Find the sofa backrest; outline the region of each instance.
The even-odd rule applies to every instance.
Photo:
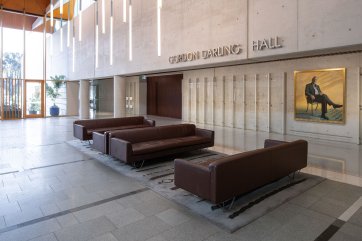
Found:
[[[125,140],[131,143],[136,143],[156,140],[167,139],[195,135],[195,131],[196,127],[192,124],[180,124],[176,125],[162,126],[151,128],[132,129],[126,130],[114,131],[110,133],[110,138],[117,138]]]
[[[209,169],[211,173],[211,198],[214,203],[219,203],[246,191],[252,191],[256,186],[260,186],[267,182],[272,181],[273,177],[272,172],[273,170],[271,156],[268,149],[260,149],[238,154],[219,159],[209,164]]]
[[[196,129],[195,125],[191,124],[182,124],[178,125],[174,125],[162,126],[158,127],[159,137],[161,139],[167,139],[181,137],[191,136],[195,135],[195,131]]]
[[[83,126],[88,129],[92,129],[108,127],[124,126],[129,125],[139,125],[143,124],[144,118],[143,116],[137,116],[133,117],[113,118],[100,119],[84,120],[80,120],[74,121],[74,124],[84,125]]]
[[[271,152],[272,163],[273,167],[273,173],[276,179],[287,175],[297,170],[299,170],[307,166],[308,145],[307,141],[303,140],[299,140],[290,142],[278,145],[268,148]]]
[[[239,194],[244,193],[283,177],[293,172],[304,168],[307,164],[308,143],[304,140],[292,141],[294,142],[278,143],[274,142],[270,147],[246,152],[219,159],[209,164],[209,169],[211,173],[211,195],[212,199],[216,204]]]

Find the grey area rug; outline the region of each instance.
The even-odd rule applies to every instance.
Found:
[[[324,178],[303,173],[296,175],[294,185],[290,185],[290,179],[286,177],[240,197],[235,201],[231,209],[225,208],[218,208],[212,211],[213,204],[210,203],[182,189],[174,187],[174,165],[173,161],[176,157],[169,157],[148,162],[141,168],[137,169],[131,166],[125,164],[110,156],[101,153],[91,148],[88,143],[75,140],[66,142],[93,159],[97,160],[124,175],[135,179],[154,191],[168,199],[176,202],[182,205],[196,213],[206,218],[218,226],[230,232],[233,232],[271,211],[288,201],[325,180]],[[194,162],[199,162],[211,159],[215,159],[227,155],[205,149],[177,155],[177,158],[182,158]],[[236,217],[230,218],[233,214]]]

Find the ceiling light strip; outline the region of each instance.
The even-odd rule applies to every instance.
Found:
[[[111,5],[110,22],[110,65],[113,65],[113,0],[111,0]]]
[[[61,22],[60,35],[60,51],[63,52],[63,29],[62,24],[62,20],[61,18]]]
[[[95,67],[98,68],[99,66],[99,55],[98,57],[99,53],[99,23],[98,19],[99,15],[98,8],[98,1],[96,4],[96,20],[95,33],[96,37],[95,42]]]
[[[127,5],[126,0],[123,0],[123,22],[126,23],[127,19]]]
[[[53,0],[51,0],[50,10],[51,12],[50,11],[51,19],[51,24],[50,22],[52,28],[54,25],[53,21],[54,19],[54,13],[53,15],[54,9]]]
[[[60,0],[60,14],[63,14],[63,0]]]
[[[162,4],[162,0],[157,0],[157,6],[158,4],[157,9],[157,44],[158,52],[158,56],[161,56],[161,14]]]
[[[70,7],[68,7],[68,14],[67,29],[67,46],[69,49],[70,45]]]
[[[105,30],[105,0],[101,0],[102,2],[102,32],[104,35],[106,31]]]
[[[79,41],[82,41],[82,3],[81,5],[82,1],[83,0],[79,0]]]
[[[132,40],[132,4],[131,0],[129,0],[129,61],[132,61],[133,57]]]
[[[73,31],[72,46],[72,71],[75,72],[75,31],[74,20],[73,23]]]

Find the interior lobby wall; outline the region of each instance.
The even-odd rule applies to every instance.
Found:
[[[114,13],[113,52],[112,65],[110,59],[110,2],[106,0],[105,33],[101,32],[101,20],[99,24],[99,66],[95,67],[96,37],[95,28],[96,2],[83,11],[82,41],[78,41],[79,19],[74,18],[75,48],[66,48],[67,53],[53,52],[51,66],[62,62],[62,58],[66,58],[68,77],[72,80],[102,78],[117,75],[136,77],[127,77],[128,96],[140,96],[139,74],[144,74],[184,70],[183,93],[183,119],[192,122],[234,127],[271,132],[302,135],[325,139],[338,140],[355,143],[359,143],[359,75],[361,64],[361,54],[327,55],[323,57],[307,57],[314,55],[343,52],[362,49],[362,30],[359,25],[362,20],[362,1],[350,0],[231,0],[226,2],[221,0],[163,0],[161,19],[161,56],[157,56],[157,1],[133,0],[132,41],[132,60],[130,60],[129,18],[125,24],[122,20],[123,5],[121,1],[114,1]],[[347,67],[347,84],[346,123],[342,125],[304,122],[294,120],[294,70],[306,70]],[[240,44],[242,50],[240,54],[208,58],[171,64],[169,57],[196,51],[208,50],[231,44]],[[255,50],[254,42],[277,37],[282,47]],[[128,108],[128,114],[142,112],[139,97],[134,98],[132,108]],[[55,49],[60,36],[57,31],[53,36]],[[249,61],[273,60],[274,62],[249,64]],[[296,58],[301,56],[308,58],[278,61],[286,57]],[[215,67],[229,64],[236,64],[230,67]],[[99,20],[103,17],[99,10]],[[74,73],[72,69],[73,63],[75,67]],[[199,70],[186,70],[204,68]]]
[[[320,53],[331,51],[335,48],[361,48],[362,30],[359,25],[362,20],[362,2],[353,0],[302,0],[231,0],[226,2],[221,0],[163,0],[163,5],[161,11],[161,57],[157,53],[157,1],[133,0],[132,5],[132,59],[130,61],[129,18],[125,24],[122,20],[123,5],[121,1],[114,1],[113,53],[111,62],[110,2],[106,0],[105,17],[105,32],[102,34],[102,10],[98,12],[99,26],[98,67],[95,66],[96,54],[96,35],[95,31],[96,13],[96,2],[82,12],[82,40],[79,42],[79,20],[76,16],[71,23],[71,33],[73,33],[73,21],[74,25],[75,46],[66,47],[63,52],[59,52],[60,35],[59,31],[53,34],[53,55],[48,65],[48,77],[53,71],[62,72],[58,69],[63,58],[67,65],[63,70],[68,72],[69,79],[75,80],[107,77],[117,75],[130,75],[161,71],[171,71],[196,67],[205,67],[216,64],[241,63],[262,58],[270,58],[275,59],[296,54],[307,56],[316,51]],[[241,53],[200,59],[172,64],[168,62],[170,57],[191,52],[208,50],[234,44],[240,44]],[[264,48],[256,51],[253,42],[276,37],[279,39],[280,48]],[[67,30],[63,32],[63,37],[65,42]],[[73,51],[75,68],[73,73]],[[127,4],[127,17],[129,13]]]
[[[113,85],[113,79],[104,79],[102,80],[97,80],[97,82],[99,90],[99,94],[98,98],[99,102],[99,111],[104,112],[112,112],[113,114],[113,104],[114,100]]]
[[[183,90],[183,120],[201,124],[212,124],[220,126],[227,126],[260,131],[291,134],[329,140],[336,140],[353,143],[359,143],[359,127],[360,73],[362,54],[356,53],[322,57],[318,57],[245,65],[189,71],[184,71]],[[294,71],[333,68],[346,67],[346,124],[332,124],[300,121],[294,120]]]

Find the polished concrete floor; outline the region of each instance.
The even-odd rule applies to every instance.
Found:
[[[100,163],[84,155],[64,142],[72,139],[72,122],[76,119],[69,117],[33,119],[0,122],[0,240],[123,240],[151,240],[155,241],[176,240],[296,240],[362,240],[362,163],[361,146],[350,144],[310,139],[308,167],[302,171],[327,177],[328,180],[311,189],[234,233],[230,234],[184,208],[162,197],[129,178],[121,175]],[[290,140],[299,139],[295,136],[285,136],[228,128],[205,126],[216,131],[215,150],[229,154],[261,147],[265,138],[272,138]],[[162,125],[181,122],[176,120],[156,117],[158,125]]]

